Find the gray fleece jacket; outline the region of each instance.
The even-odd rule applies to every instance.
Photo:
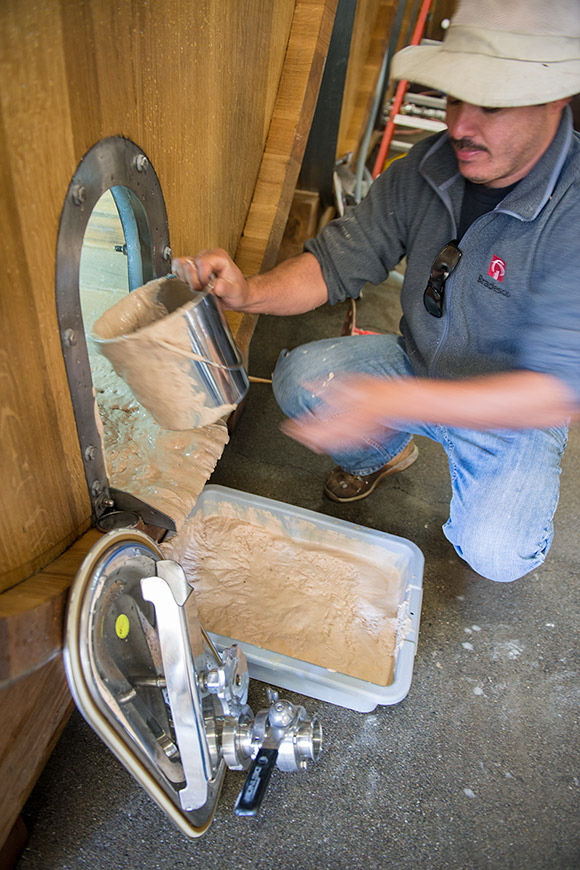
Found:
[[[460,241],[461,261],[446,283],[443,318],[434,318],[424,308],[423,295],[435,255],[456,235],[465,184],[446,133],[427,138],[414,147],[404,159],[396,161],[374,182],[362,203],[328,225],[317,238],[307,242],[305,249],[315,254],[321,266],[332,304],[358,295],[366,281],[378,285],[405,255],[408,262],[401,296],[403,315],[400,326],[406,349],[417,375],[449,379],[521,369],[550,373],[562,379],[580,397],[580,136],[572,130],[571,112],[567,108],[553,142],[536,165],[493,211],[478,217]]]

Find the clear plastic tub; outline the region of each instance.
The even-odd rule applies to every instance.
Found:
[[[386,561],[401,573],[401,592],[397,615],[398,627],[393,681],[388,686],[382,686],[265,649],[242,640],[209,632],[213,642],[221,651],[237,640],[247,657],[250,676],[261,681],[327,702],[362,712],[370,712],[378,705],[390,705],[398,703],[406,697],[410,689],[418,637],[422,598],[423,556],[418,547],[406,539],[283,503],[220,486],[206,485],[191,516],[200,512],[202,518],[218,513],[222,502],[236,505],[239,512],[251,511],[253,520],[262,512],[277,517],[292,540],[301,542],[305,527],[314,525],[319,532],[339,533],[347,543],[360,552],[361,546],[384,550]]]

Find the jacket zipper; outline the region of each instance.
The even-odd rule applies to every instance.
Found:
[[[440,339],[427,370],[430,377],[435,377],[435,371],[436,363],[443,349],[449,333],[450,327],[450,314],[448,313],[443,334]],[[523,219],[518,215],[501,208],[497,205],[491,212],[487,212],[479,216],[467,229],[462,239],[462,242],[481,219],[493,213],[504,213],[511,214],[521,220]],[[454,274],[446,283],[445,288],[445,301],[446,311],[450,312],[450,305],[453,283],[455,276]],[[451,216],[455,232],[457,228],[452,214]],[[443,199],[444,204],[447,205]]]
[[[447,315],[444,331],[438,343],[429,365],[427,368],[427,373],[429,377],[435,377],[435,365],[448,336],[449,331],[450,319]],[[457,226],[450,203],[447,202],[441,194],[438,188],[432,184],[437,194],[446,208],[450,216],[453,229],[454,237],[457,235]],[[446,284],[445,289],[445,301],[446,309],[449,310],[449,305],[450,293],[452,285],[453,275]]]

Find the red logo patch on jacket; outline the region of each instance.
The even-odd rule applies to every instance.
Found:
[[[488,275],[492,277],[499,282],[503,282],[503,279],[505,275],[506,267],[505,261],[498,257],[494,255],[492,258],[488,272]]]

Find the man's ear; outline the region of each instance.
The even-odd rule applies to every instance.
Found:
[[[551,107],[554,107],[554,111],[560,113],[570,102],[573,96],[569,96],[552,102],[547,104]]]

